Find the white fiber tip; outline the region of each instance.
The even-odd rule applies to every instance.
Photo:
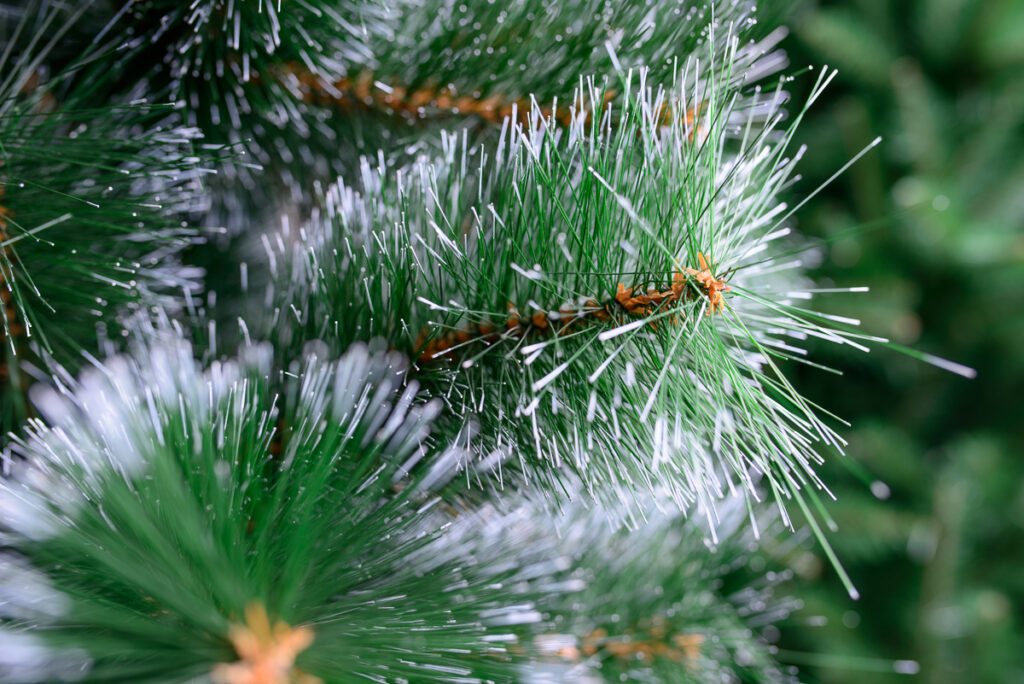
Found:
[[[602,332],[598,336],[599,341],[606,341],[641,327],[647,322],[644,320],[639,320],[616,328]]]
[[[899,674],[915,675],[919,673],[920,669],[919,663],[917,661],[909,660],[896,660],[893,664],[893,671]]]
[[[927,363],[969,379],[974,379],[977,375],[977,370],[930,354],[926,354],[922,357]]]
[[[885,500],[889,499],[891,495],[891,491],[888,485],[880,480],[876,480],[870,484],[870,491],[878,500]]]

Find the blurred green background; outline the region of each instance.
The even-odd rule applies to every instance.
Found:
[[[818,304],[825,310],[862,319],[864,330],[976,368],[979,377],[969,381],[885,350],[861,357],[821,345],[813,351],[846,373],[840,392],[829,374],[800,370],[801,387],[855,425],[849,432],[849,460],[864,467],[866,477],[833,462],[827,476],[840,500],[829,508],[840,528],[832,539],[864,598],[851,602],[823,560],[809,555],[797,563],[807,610],[781,646],[812,682],[1024,683],[1024,396],[1024,106],[1024,0],[847,0],[798,3],[786,44],[792,71],[809,64],[838,67],[839,76],[803,125],[798,141],[808,145],[800,193],[811,191],[878,135],[885,140],[798,214],[801,231],[826,240],[819,276],[840,286],[869,285],[872,294],[834,295]],[[894,674],[894,660],[916,660],[921,671],[914,676]],[[790,90],[800,103],[815,73],[792,82]]]

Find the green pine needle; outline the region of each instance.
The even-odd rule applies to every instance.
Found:
[[[49,425],[34,419],[26,437],[17,441],[0,487],[0,513],[4,522],[0,615],[5,650],[0,656],[0,681],[179,681],[204,677],[235,684],[279,644],[287,657],[283,673],[326,681],[533,681],[541,672],[594,673],[616,682],[623,675],[684,682],[739,676],[764,682],[789,681],[759,631],[786,616],[797,603],[773,596],[783,575],[748,573],[753,536],[740,505],[721,510],[719,547],[708,549],[701,523],[658,511],[647,498],[648,521],[639,531],[615,527],[605,511],[576,506],[554,519],[546,507],[523,502],[458,514],[431,493],[457,473],[461,452],[427,436],[440,402],[422,402],[401,355],[356,344],[337,362],[326,361],[323,348],[311,348],[302,362],[278,377],[268,346],[248,347],[240,360],[198,365],[190,346],[165,327],[151,328],[131,356],[115,357],[59,390],[40,390],[37,401]],[[263,636],[264,644],[253,653],[244,640]]]
[[[198,131],[174,125],[174,107],[140,102],[118,106],[93,107],[88,97],[92,83],[78,78],[75,65],[48,79],[41,64],[80,17],[57,5],[34,4],[4,35],[0,70],[4,75],[0,91],[0,286],[4,312],[0,326],[0,384],[13,400],[4,402],[0,431],[4,434],[29,413],[23,394],[30,380],[41,380],[50,358],[74,367],[82,349],[95,351],[104,341],[121,337],[123,318],[153,303],[172,308],[184,291],[198,291],[201,272],[181,265],[178,254],[202,238],[185,220],[204,208],[200,199],[202,167],[224,154],[198,145]],[[95,57],[90,52],[80,58],[83,63]]]
[[[404,365],[400,356],[356,346],[335,363],[312,354],[290,372],[284,398],[270,394],[271,356],[265,347],[248,348],[242,360],[199,368],[186,342],[154,340],[131,357],[116,358],[84,375],[80,383],[36,398],[52,428],[35,420],[26,438],[15,443],[10,478],[0,482],[0,506],[14,565],[34,567],[6,580],[19,590],[3,608],[5,652],[26,665],[0,674],[4,681],[45,681],[62,676],[72,656],[87,681],[181,681],[210,674],[220,664],[246,660],[232,637],[256,605],[292,627],[313,630],[314,642],[298,654],[298,668],[332,683],[358,677],[444,682],[472,676],[506,680],[511,673],[505,638],[509,626],[540,619],[518,597],[531,582],[529,551],[517,558],[499,550],[493,562],[478,562],[446,541],[451,520],[435,511],[423,487],[444,482],[443,459],[415,480],[404,475],[422,455],[436,403],[416,403],[416,385],[403,386]],[[50,665],[33,657],[39,649],[54,655]]]
[[[755,500],[766,489],[783,505],[802,487],[824,488],[814,472],[822,446],[842,448],[842,440],[825,421],[826,413],[803,398],[782,373],[782,361],[805,362],[799,341],[811,335],[853,345],[858,336],[794,310],[789,302],[807,296],[799,258],[784,257],[786,207],[779,198],[795,171],[788,147],[794,129],[781,126],[783,91],[761,92],[746,82],[774,43],[742,43],[726,30],[680,67],[673,84],[660,89],[643,74],[624,76],[621,92],[604,111],[605,92],[592,85],[576,97],[573,122],[564,130],[535,105],[528,125],[506,125],[494,150],[452,136],[442,138],[443,156],[394,169],[364,163],[356,183],[331,189],[322,212],[296,236],[287,231],[267,244],[273,282],[264,298],[255,296],[254,318],[286,351],[318,337],[342,348],[354,341],[382,337],[418,359],[418,373],[428,390],[446,401],[446,429],[474,435],[480,459],[470,470],[503,479],[510,470],[553,495],[578,478],[589,495],[605,502],[631,498],[629,492],[666,489],[679,506],[707,510],[737,489]],[[629,309],[616,294],[666,293],[682,282],[678,296]],[[719,303],[700,273],[704,254],[712,274],[731,289]],[[830,76],[822,71],[815,98]]]
[[[520,115],[528,111],[532,101],[569,103],[582,74],[612,79],[625,68],[646,66],[666,79],[684,57],[715,34],[732,28],[752,37],[763,35],[752,1],[659,0],[654,4],[576,0],[554,3],[531,0],[505,4],[479,0],[426,3],[405,0],[384,4],[354,0],[283,2],[260,0],[132,0],[110,18],[97,7],[107,25],[95,42],[111,43],[110,57],[93,68],[99,91],[120,96],[141,91],[185,104],[186,124],[200,128],[209,141],[244,144],[248,160],[222,170],[225,221],[244,228],[255,207],[272,199],[281,204],[307,207],[312,183],[351,169],[361,153],[410,154],[423,143],[424,122],[433,131],[464,121],[487,138],[516,106]],[[784,60],[779,52],[759,66],[771,72]]]

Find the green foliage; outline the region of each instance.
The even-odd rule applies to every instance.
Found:
[[[97,64],[93,74],[99,90],[114,98],[137,97],[141,94],[181,104],[186,125],[199,128],[210,141],[244,146],[249,156],[221,169],[224,184],[217,196],[228,220],[239,205],[251,211],[254,197],[265,202],[283,189],[292,193],[292,201],[299,201],[312,180],[338,173],[351,158],[322,153],[326,149],[338,149],[339,121],[330,117],[330,110],[304,101],[297,75],[318,83],[331,84],[337,75],[372,61],[368,37],[382,32],[389,38],[394,27],[384,21],[388,13],[384,5],[360,0],[323,0],[285,3],[263,0],[206,0],[184,3],[173,0],[139,0],[127,3],[97,3],[94,12],[110,19],[103,36],[114,42],[110,57]],[[266,176],[257,172],[264,165],[274,172]]]
[[[579,96],[569,130],[560,130],[535,107],[530,125],[505,127],[494,151],[447,137],[442,157],[393,170],[364,163],[356,188],[338,186],[327,193],[324,212],[294,236],[289,230],[267,241],[273,283],[253,297],[254,326],[289,351],[310,338],[323,338],[338,347],[379,336],[418,359],[418,374],[430,392],[445,399],[450,430],[475,440],[484,474],[498,465],[498,480],[522,472],[528,482],[561,500],[577,481],[597,500],[628,500],[636,490],[665,488],[679,505],[705,508],[736,490],[757,499],[754,472],[780,506],[794,500],[805,515],[822,485],[812,470],[821,444],[841,447],[841,440],[778,370],[780,360],[805,360],[798,341],[814,336],[863,349],[844,322],[806,309],[799,301],[813,296],[813,287],[791,273],[803,263],[780,244],[788,211],[777,195],[789,184],[795,161],[786,155],[793,128],[779,129],[781,93],[747,89],[744,64],[759,64],[765,45],[735,43],[724,28],[702,59],[685,63],[678,82],[663,90],[627,78],[617,108],[591,116],[605,99],[595,88]],[[731,288],[719,316],[712,293],[697,277],[704,253]],[[661,297],[642,305],[626,303],[620,287]]]
[[[749,555],[742,507],[723,519],[727,532],[717,553],[708,554],[701,530],[674,515],[660,515],[643,534],[611,533],[604,511],[577,510],[565,520],[567,539],[552,535],[552,520],[542,507],[524,505],[505,514],[488,507],[453,517],[431,492],[455,474],[462,450],[433,442],[427,435],[439,402],[421,403],[401,356],[356,345],[335,363],[314,348],[285,374],[283,394],[274,395],[272,356],[267,346],[248,347],[241,359],[199,367],[188,344],[163,329],[151,329],[131,356],[116,357],[59,391],[45,390],[37,401],[49,425],[34,421],[25,438],[16,441],[9,478],[0,482],[0,512],[5,523],[1,614],[5,651],[0,656],[0,681],[32,682],[57,680],[158,682],[203,678],[231,682],[221,666],[252,667],[237,639],[242,626],[259,633],[258,606],[294,629],[309,630],[314,638],[294,652],[300,672],[336,683],[363,677],[391,681],[512,681],[546,668],[586,668],[617,682],[616,672],[648,671],[665,681],[705,681],[704,676],[784,681],[763,640],[752,630],[777,621],[793,604],[771,598],[775,579],[747,585],[737,570]],[[623,656],[623,648],[644,624],[666,648],[649,662]],[[565,644],[575,652],[552,651],[551,644]]]
[[[518,104],[524,115],[532,99],[546,106],[557,98],[569,105],[582,77],[611,78],[626,69],[645,67],[653,71],[651,79],[662,83],[699,47],[731,25],[734,31],[753,38],[756,33],[754,5],[745,1],[710,5],[683,0],[660,0],[650,3],[610,3],[603,0],[575,0],[552,4],[537,0],[504,4],[479,1],[444,0],[438,4],[410,3],[394,14],[402,29],[392,40],[375,45],[375,72],[384,84],[400,86],[408,93],[444,89],[454,100],[466,96],[474,102],[495,98],[498,105]],[[427,103],[417,115],[425,118],[438,113],[437,103]]]
[[[76,19],[60,8],[38,6],[7,27],[0,69],[5,75],[0,90],[0,286],[4,312],[0,332],[0,382],[4,396],[0,432],[4,434],[28,413],[23,392],[30,380],[42,379],[49,357],[74,367],[82,349],[95,351],[103,340],[120,336],[122,317],[155,302],[172,309],[184,290],[198,290],[198,271],[181,265],[177,255],[200,237],[183,219],[202,209],[197,192],[203,163],[216,155],[197,148],[197,131],[176,125],[171,107],[145,104],[97,107],[89,100],[90,83],[77,80],[72,70],[47,79],[42,64]]]
[[[499,566],[448,556],[421,506],[421,483],[402,476],[419,454],[435,405],[411,406],[416,386],[400,389],[403,371],[400,358],[355,347],[334,364],[312,355],[291,373],[288,408],[281,408],[269,391],[270,357],[266,348],[251,348],[243,360],[198,368],[187,343],[159,342],[84,376],[80,385],[38,401],[52,428],[37,424],[15,451],[27,460],[13,462],[14,478],[2,484],[4,519],[19,550],[58,594],[43,617],[32,594],[15,598],[10,630],[54,648],[70,647],[89,662],[89,680],[167,681],[202,676],[217,663],[236,660],[226,636],[230,622],[241,622],[247,605],[254,601],[291,625],[314,625],[316,642],[299,660],[299,666],[330,681],[347,681],[360,674],[445,681],[455,674],[507,673],[508,666],[478,655],[502,653],[501,643],[486,639],[489,624],[515,624],[515,582],[531,578]],[[47,624],[44,633],[20,632],[18,619]],[[25,680],[49,679],[54,673],[43,671]],[[278,423],[289,426],[284,435],[274,434]],[[18,669],[4,674],[19,681]]]
[[[184,104],[185,123],[200,128],[209,141],[245,144],[246,162],[222,168],[219,216],[235,227],[245,227],[270,199],[308,209],[312,184],[352,169],[361,154],[407,154],[448,126],[467,123],[481,133],[493,132],[515,106],[522,115],[533,102],[569,101],[584,77],[611,78],[624,68],[645,66],[665,81],[686,55],[727,25],[750,35],[760,35],[751,1],[707,3],[690,0],[660,0],[653,5],[592,0],[552,3],[530,0],[503,5],[486,0],[378,3],[355,0],[320,0],[279,5],[265,0],[203,0],[185,4],[167,0],[135,0],[116,10],[98,2],[93,13],[113,17],[103,34],[116,40],[110,59],[97,66],[95,77],[106,93],[135,98],[140,92]]]
[[[886,139],[839,183],[808,205],[800,226],[831,241],[820,275],[837,283],[870,285],[872,295],[859,302],[835,302],[840,311],[863,318],[866,329],[976,366],[979,377],[968,385],[924,370],[898,357],[883,355],[869,363],[835,359],[847,375],[841,395],[809,375],[799,382],[812,396],[836,399],[836,409],[860,428],[850,436],[850,456],[887,484],[891,497],[881,501],[867,494],[858,480],[834,471],[827,475],[840,499],[833,511],[840,530],[832,539],[865,597],[863,606],[845,604],[830,581],[806,585],[809,609],[830,615],[829,626],[804,635],[812,650],[836,653],[805,673],[812,681],[861,682],[866,676],[842,656],[919,660],[922,682],[938,684],[966,681],[1016,682],[1024,672],[1020,649],[1024,595],[1017,570],[1024,532],[1020,418],[1015,384],[1024,362],[1019,342],[1024,326],[1020,185],[1024,168],[1019,151],[1024,143],[1024,91],[1020,79],[1024,25],[1019,2],[908,1],[827,3],[799,14],[793,24],[797,40],[787,47],[795,64],[828,62],[841,71],[831,91],[808,116],[799,138],[808,145],[804,169],[811,187],[874,135]],[[876,51],[856,47],[881,44],[890,60],[879,63]],[[904,676],[872,674],[872,681],[907,681]],[[872,229],[856,234],[842,232],[858,223]]]
[[[557,649],[565,659],[581,659],[583,672],[599,674],[604,681],[651,681],[671,683],[728,682],[796,682],[795,669],[778,665],[767,637],[802,604],[791,597],[780,597],[780,585],[791,573],[762,572],[766,559],[756,548],[778,549],[772,533],[781,531],[777,518],[762,515],[759,523],[766,534],[757,541],[745,520],[747,512],[737,499],[720,508],[720,542],[712,546],[703,535],[704,521],[687,520],[676,513],[653,512],[640,529],[615,528],[604,513],[583,512],[583,506],[571,507],[558,523],[565,538],[559,548],[573,555],[575,574],[581,585],[578,591],[554,593],[540,604],[562,635],[547,635],[537,641],[543,652]]]

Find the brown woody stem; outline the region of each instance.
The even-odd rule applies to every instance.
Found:
[[[615,296],[603,302],[592,299],[576,307],[564,305],[556,311],[537,311],[525,319],[511,302],[508,306],[509,314],[502,324],[502,332],[495,324],[481,323],[472,328],[452,330],[439,335],[423,331],[414,347],[419,364],[425,364],[441,359],[455,361],[458,349],[466,347],[475,342],[490,345],[504,339],[550,335],[567,335],[595,322],[645,317],[691,300],[695,290],[702,290],[709,300],[707,315],[722,311],[724,303],[721,293],[729,291],[729,287],[722,281],[714,278],[702,253],[699,257],[702,270],[688,269],[674,274],[671,286],[663,291],[652,287],[643,294],[635,294],[636,288],[628,288],[619,283]],[[674,323],[676,319],[674,315],[669,320]]]

